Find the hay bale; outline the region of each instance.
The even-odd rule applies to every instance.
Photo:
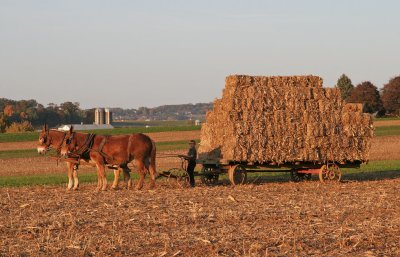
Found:
[[[326,160],[340,162],[367,161],[373,133],[372,118],[367,114],[362,113],[362,104],[345,104],[342,100],[339,90],[322,88],[322,78],[315,76],[278,76],[274,77],[234,75],[226,77],[226,82],[222,98],[215,101],[213,110],[208,112],[201,133],[201,145],[199,149],[199,158],[203,160],[220,160],[240,162],[268,163],[307,162],[325,162]]]

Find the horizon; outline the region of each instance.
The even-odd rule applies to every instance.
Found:
[[[400,35],[397,31],[400,24],[397,13],[400,8],[400,2],[392,0],[382,2],[374,0],[358,1],[319,1],[315,0],[274,2],[257,0],[249,1],[181,1],[175,0],[167,2],[159,1],[143,2],[115,1],[111,3],[95,1],[6,1],[0,1],[0,49],[0,86],[2,97],[15,100],[24,99],[33,99],[46,106],[50,103],[79,102],[82,109],[101,107],[132,109],[189,103],[209,103],[220,97],[225,84],[225,77],[231,74],[274,76],[314,74],[323,78],[325,87],[333,87],[340,76],[345,73],[352,81],[354,86],[364,81],[370,81],[380,89],[392,78],[399,75],[400,59]]]

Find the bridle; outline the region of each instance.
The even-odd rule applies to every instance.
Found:
[[[43,139],[43,143],[46,147],[48,149],[52,149],[52,147],[50,146],[52,143],[53,139],[54,138],[50,137],[50,140],[48,145],[46,144],[48,139],[49,139],[49,131],[51,130],[46,130],[46,134],[45,135],[42,139]],[[63,132],[63,137],[60,143],[57,147],[58,148],[55,148],[58,155],[60,154],[62,146],[63,146],[66,136],[66,132]]]

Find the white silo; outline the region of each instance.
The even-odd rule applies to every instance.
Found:
[[[112,111],[111,113],[110,109],[106,108],[105,111],[105,124],[109,124],[108,125],[112,123]]]
[[[95,124],[99,125],[104,124],[105,124],[105,112],[103,108],[97,108],[95,111]]]

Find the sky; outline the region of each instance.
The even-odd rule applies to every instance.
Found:
[[[355,85],[363,81],[370,81],[380,89],[391,78],[400,74],[400,1],[390,0],[291,0],[272,1],[242,0],[171,0],[167,1],[139,0],[0,0],[0,97],[10,98],[15,100],[34,99],[43,104],[54,103],[58,104],[66,101],[79,102],[82,108],[103,107],[137,108],[141,106],[152,107],[168,104],[210,102],[222,95],[225,77],[231,74],[262,75],[299,75],[312,74],[321,76],[324,80],[324,86],[334,86],[341,74],[346,73]]]

